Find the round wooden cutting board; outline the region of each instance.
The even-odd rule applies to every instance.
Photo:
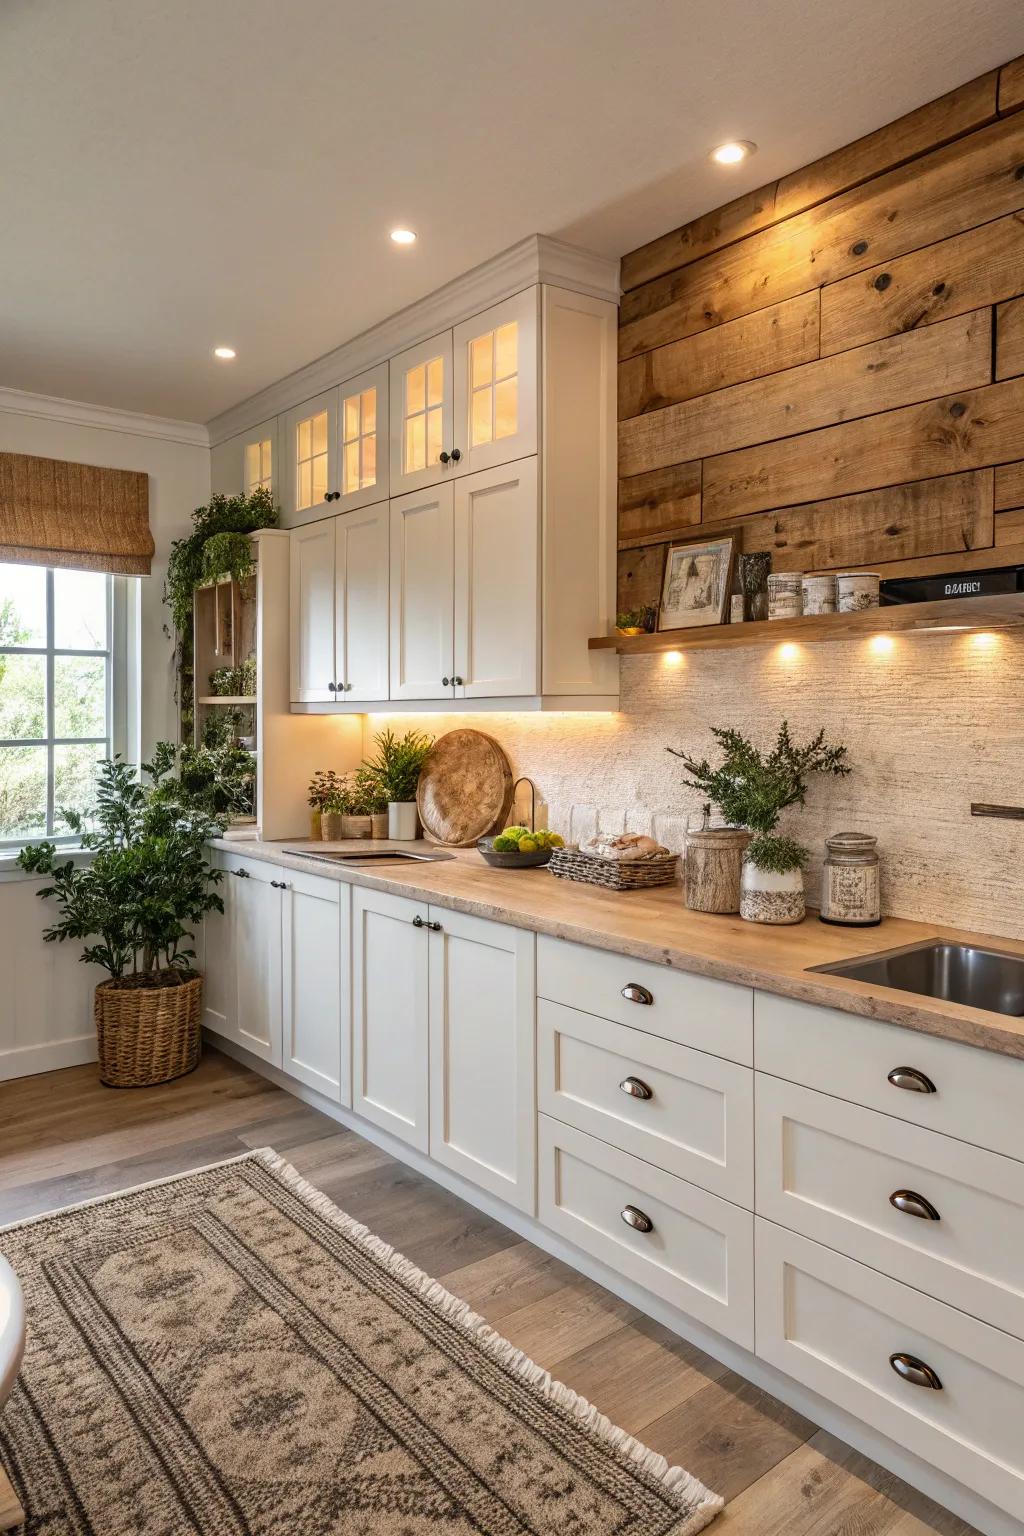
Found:
[[[425,762],[418,784],[417,806],[425,834],[434,842],[453,847],[473,846],[479,838],[503,828],[512,803],[513,781],[509,763],[500,745],[488,735],[473,729],[455,729],[436,740]]]

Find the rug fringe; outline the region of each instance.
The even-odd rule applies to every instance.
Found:
[[[586,1399],[561,1382],[496,1331],[465,1302],[337,1206],[268,1145],[250,1155],[259,1160],[308,1207],[359,1246],[381,1266],[447,1320],[464,1330],[496,1363],[576,1418],[595,1439],[612,1447],[691,1509],[692,1518],[678,1536],[694,1536],[716,1516],[726,1502],[684,1468],[670,1465],[665,1457],[617,1426]]]

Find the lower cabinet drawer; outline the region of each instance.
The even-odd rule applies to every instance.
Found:
[[[1024,1164],[788,1082],[758,1074],[756,1083],[757,1213],[834,1248],[1024,1339]]]
[[[541,1222],[590,1254],[701,1322],[750,1349],[753,1345],[753,1217],[749,1212],[543,1114],[539,1118],[539,1211]]]
[[[1020,1520],[1024,1515],[1024,1343],[866,1267],[758,1217],[756,1221],[757,1305],[757,1355],[938,1467]]]
[[[538,1102],[544,1112],[749,1209],[753,1204],[753,1071],[745,1066],[543,999],[538,1004]]]

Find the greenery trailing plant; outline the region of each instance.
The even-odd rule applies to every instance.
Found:
[[[746,827],[754,834],[744,854],[747,861],[763,871],[781,874],[803,866],[809,853],[798,841],[775,833],[783,810],[805,804],[808,776],[814,772],[843,777],[850,772],[844,745],[826,743],[824,730],[800,747],[792,739],[787,721],[783,721],[773,748],[765,754],[736,730],[713,728],[712,732],[724,756],[717,766],[671,747],[666,750],[681,760],[688,776],[685,782],[717,806],[729,824]]]
[[[256,662],[254,657],[250,657],[239,666],[234,668],[218,668],[208,676],[211,695],[222,697],[230,696],[248,698],[254,697],[256,692]]]
[[[200,564],[201,580],[214,581],[229,576],[241,583],[249,579],[255,571],[255,561],[248,533],[224,531],[208,537],[202,547]]]
[[[209,863],[207,842],[224,831],[224,820],[182,794],[180,782],[170,778],[176,750],[168,743],[159,744],[152,762],[141,766],[150,783],[141,782],[133,767],[115,758],[101,763],[97,776],[96,802],[91,823],[75,811],[63,811],[64,818],[93,856],[85,865],[61,857],[52,841],[24,848],[18,858],[23,869],[52,878],[38,896],[55,899],[61,916],[43,935],[47,941],[85,940],[81,961],[99,965],[123,985],[167,985],[191,975],[193,926],[212,910],[223,911],[223,903],[215,888],[223,875]]]
[[[375,754],[363,764],[363,768],[374,778],[387,803],[409,802],[415,799],[418,780],[425,760],[433,744],[434,737],[412,730],[399,738],[388,728],[374,736]]]

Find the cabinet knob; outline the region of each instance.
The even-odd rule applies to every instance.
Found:
[[[897,1210],[904,1214],[931,1221],[940,1221],[940,1216],[935,1207],[924,1197],[910,1190],[897,1190],[890,1195],[889,1200],[891,1205]]]
[[[925,1074],[914,1068],[903,1066],[894,1069],[888,1073],[887,1078],[888,1082],[898,1088],[908,1091],[924,1094],[932,1094],[937,1092],[936,1086]]]
[[[942,1390],[942,1383],[936,1372],[925,1363],[916,1357],[904,1352],[896,1352],[889,1357],[890,1366],[902,1379],[913,1385],[936,1390]]]
[[[243,869],[237,869],[230,871],[236,878],[250,878],[248,870]]]
[[[445,466],[449,463],[451,457],[446,451],[442,451],[439,456],[439,462]]]
[[[325,502],[329,503],[340,499],[341,491],[334,491],[325,493]]]
[[[451,461],[456,463],[460,461],[462,456],[461,451],[457,448],[453,448],[451,455]]]
[[[654,1223],[643,1211],[631,1204],[627,1204],[620,1213],[621,1218],[626,1225],[641,1233],[650,1233],[653,1229]]]
[[[328,690],[333,693],[337,691],[337,684],[332,681],[328,683]]]
[[[442,686],[447,687],[451,686],[453,681],[446,676],[442,680]]]
[[[464,679],[460,676],[452,676],[451,683],[456,686],[464,686]]]
[[[653,1098],[653,1091],[645,1082],[634,1076],[628,1076],[619,1083],[620,1090],[627,1095],[639,1100],[646,1101]]]
[[[621,989],[621,996],[625,999],[643,1005],[652,1005],[655,1000],[650,990],[640,984],[630,982]]]
[[[288,887],[286,882],[281,881],[271,880],[270,885],[274,888],[281,890],[286,890]]]

